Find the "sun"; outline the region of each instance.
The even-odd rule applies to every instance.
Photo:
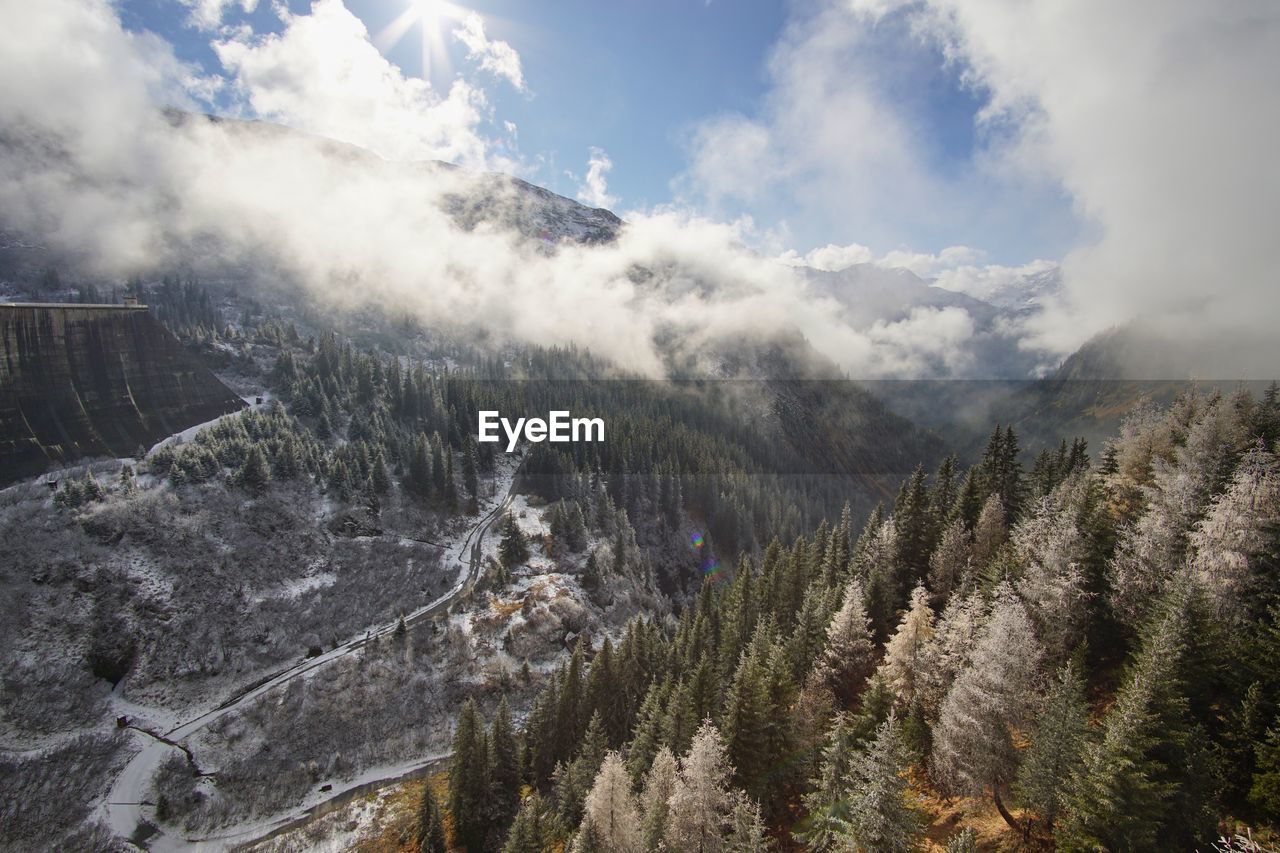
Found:
[[[446,5],[438,0],[411,0],[410,9],[424,25],[437,24],[446,14]]]
[[[409,0],[402,12],[383,30],[375,37],[375,43],[383,52],[397,43],[416,27],[420,30],[422,49],[422,78],[429,79],[433,70],[447,77],[448,59],[445,42],[445,33],[450,22],[461,20],[467,11],[446,0]]]

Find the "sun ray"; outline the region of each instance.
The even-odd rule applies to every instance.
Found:
[[[434,73],[437,78],[442,79],[448,76],[449,64],[444,31],[466,15],[466,10],[446,0],[410,0],[406,8],[374,37],[374,45],[385,53],[406,37],[416,25],[419,29],[421,40],[421,77],[429,81]]]

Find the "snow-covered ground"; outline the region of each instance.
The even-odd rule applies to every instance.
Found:
[[[145,802],[152,780],[162,763],[187,739],[221,717],[247,706],[271,691],[362,648],[372,638],[390,636],[396,629],[399,620],[369,628],[329,651],[286,668],[269,679],[217,707],[194,709],[183,717],[188,721],[166,728],[163,741],[135,731],[134,738],[143,742],[139,751],[117,777],[103,807],[108,825],[120,837],[129,838],[149,820],[150,804]],[[446,609],[472,586],[481,567],[489,532],[511,500],[509,494],[519,460],[505,456],[500,459],[491,494],[482,501],[480,519],[472,524],[462,523],[446,533],[438,544],[444,548],[445,559],[457,566],[458,572],[454,585],[439,598],[405,615],[405,622],[412,624]],[[284,815],[223,831],[209,839],[176,839],[161,831],[146,842],[151,850],[192,849],[193,844],[201,849],[221,849],[239,841],[260,836],[261,832],[294,819],[307,809],[303,805]],[[333,790],[319,799],[337,796],[336,792],[374,780],[379,772],[404,775],[400,765],[366,771],[354,780],[333,780]],[[137,717],[148,720],[149,709],[134,708]]]

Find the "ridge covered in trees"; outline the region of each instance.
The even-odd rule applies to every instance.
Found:
[[[1263,399],[1190,390],[1165,410],[1143,405],[1130,415],[1095,465],[1081,440],[1041,454],[1025,469],[1013,428],[995,428],[980,462],[965,471],[950,457],[929,476],[922,467],[907,477],[890,509],[875,511],[857,531],[850,512],[803,535],[742,549],[731,581],[705,581],[671,627],[637,616],[619,637],[580,638],[515,732],[503,707],[488,734],[475,706],[463,713],[454,747],[453,785],[487,785],[452,801],[456,842],[469,850],[746,850],[913,850],[931,821],[929,798],[965,798],[990,804],[1021,843],[1046,850],[1205,849],[1240,822],[1267,834],[1280,820],[1279,734],[1280,572],[1280,401],[1274,388]],[[960,826],[946,842],[948,850],[975,849],[974,828]]]

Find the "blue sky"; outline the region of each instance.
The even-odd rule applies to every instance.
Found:
[[[990,130],[979,131],[975,120],[987,93],[962,85],[959,65],[945,62],[937,46],[913,35],[904,16],[890,16],[857,32],[843,47],[813,46],[825,37],[821,1],[569,0],[536,4],[499,0],[479,0],[464,7],[481,15],[488,38],[507,42],[519,53],[527,92],[479,76],[445,21],[441,43],[447,55],[433,57],[430,81],[442,90],[459,74],[482,84],[493,110],[492,133],[508,120],[518,127],[518,149],[529,179],[573,197],[591,149],[601,149],[612,162],[606,185],[620,212],[676,203],[726,221],[750,216],[756,240],[770,249],[793,248],[803,252],[827,244],[867,244],[878,255],[894,250],[934,253],[958,243],[977,248],[986,262],[1017,264],[1040,257],[1059,258],[1079,236],[1079,225],[1058,186],[1008,184],[979,169]],[[821,121],[839,122],[845,96],[871,98],[880,112],[851,129],[831,128],[860,140],[891,125],[900,139],[886,150],[841,162],[841,150],[805,151],[806,120],[793,114],[810,95],[782,82],[814,50],[830,50],[831,73],[853,88],[833,95],[827,82],[815,96],[834,99]],[[172,0],[121,0],[119,11],[127,29],[152,31],[170,43],[179,59],[199,64],[209,74],[225,74],[210,44],[216,32],[192,26],[189,8]],[[737,161],[726,174],[719,159],[723,138],[704,131],[725,119],[742,120],[771,140],[760,158],[789,165],[766,181],[759,161]],[[374,36],[404,12],[410,0],[344,0]],[[423,75],[421,38],[416,24],[397,43],[378,46],[408,76]],[[260,35],[282,30],[269,0],[262,0],[251,14],[230,3],[224,24],[248,24]],[[289,0],[290,11],[306,15],[311,0]],[[213,108],[231,109],[225,91]]]

